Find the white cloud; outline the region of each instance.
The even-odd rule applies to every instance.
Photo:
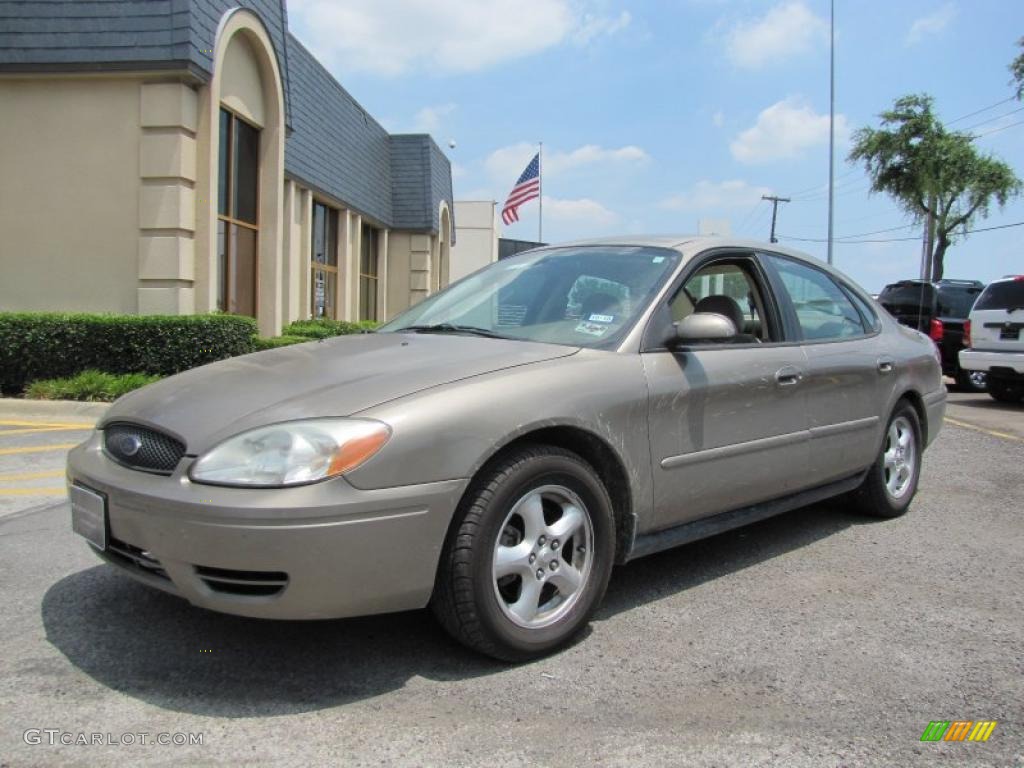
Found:
[[[762,18],[738,22],[727,32],[725,42],[727,56],[739,68],[753,69],[810,51],[817,44],[828,40],[829,25],[824,19],[814,14],[802,0],[790,0],[772,7]]]
[[[413,126],[413,131],[434,134],[439,132],[445,119],[449,116],[458,108],[454,103],[447,103],[445,104],[425,107],[419,110],[414,117]]]
[[[669,197],[661,201],[659,205],[662,209],[678,211],[713,212],[751,206],[759,201],[761,196],[772,192],[771,188],[751,185],[744,180],[730,180],[719,182],[700,180],[689,191]]]
[[[584,225],[596,228],[603,228],[616,224],[619,218],[617,214],[598,202],[590,198],[568,199],[562,199],[544,196],[543,201],[544,219],[555,222],[579,225]]]
[[[573,42],[577,45],[584,46],[596,39],[603,36],[611,36],[629,26],[632,20],[631,14],[627,11],[623,11],[616,17],[612,17],[589,13],[584,14],[577,29],[573,34]]]
[[[588,166],[616,166],[641,165],[646,163],[651,159],[643,149],[633,145],[629,145],[614,149],[588,144],[567,152],[545,149],[542,159],[542,175],[546,177],[563,174],[568,171]],[[493,151],[485,160],[485,167],[489,174],[499,183],[512,183],[522,172],[537,150],[537,145],[522,142]]]
[[[736,160],[750,164],[764,163],[797,157],[807,148],[827,143],[829,135],[829,118],[827,114],[818,114],[800,98],[791,97],[774,104],[761,111],[754,126],[740,133],[730,144],[731,153]],[[840,144],[846,141],[848,130],[846,118],[840,114],[835,117],[836,142]]]
[[[922,41],[925,37],[936,34],[944,30],[957,14],[957,9],[950,1],[931,13],[919,18],[914,21],[907,35],[906,44],[913,45]]]
[[[633,19],[627,11],[615,16],[585,10],[590,0],[379,0],[290,0],[289,18],[300,37],[327,66],[346,72],[359,70],[394,76],[413,68],[444,72],[464,72],[480,70],[505,61],[531,55],[567,41],[583,46],[622,30]]]

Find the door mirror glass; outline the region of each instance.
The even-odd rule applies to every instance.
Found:
[[[703,342],[726,341],[732,340],[738,332],[733,322],[728,318],[721,314],[706,312],[696,312],[673,324],[673,333],[668,341],[669,346],[692,342]]]

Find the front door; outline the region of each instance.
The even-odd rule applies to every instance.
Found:
[[[735,341],[669,350],[646,344],[643,360],[650,393],[649,418],[654,478],[655,512],[653,529],[659,529],[785,495],[797,486],[808,461],[807,427],[802,383],[807,361],[799,344],[787,344],[777,306],[760,266],[750,254],[725,254],[699,258],[668,303],[657,312],[651,326],[665,339],[669,324],[705,307],[722,314],[729,313],[741,326]]]

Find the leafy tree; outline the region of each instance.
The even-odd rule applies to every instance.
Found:
[[[1024,98],[1024,50],[1010,63],[1009,68],[1013,76],[1012,83],[1015,87],[1018,100]],[[1018,42],[1019,46],[1024,49],[1024,36]]]
[[[933,99],[926,94],[905,96],[896,100],[891,110],[881,113],[881,128],[862,127],[854,133],[854,145],[847,159],[852,162],[863,162],[872,183],[871,191],[888,193],[915,222],[925,222],[931,213],[935,230],[932,255],[932,279],[942,279],[946,251],[958,238],[964,236],[978,217],[987,218],[993,201],[1001,207],[1021,190],[1021,182],[1007,164],[978,150],[969,134],[947,130],[932,112]]]

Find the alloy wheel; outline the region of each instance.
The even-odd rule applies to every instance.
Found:
[[[538,629],[551,625],[567,614],[578,601],[591,575],[594,547],[594,530],[588,510],[578,495],[562,485],[546,485],[528,491],[512,507],[500,529],[492,559],[492,577],[495,595],[502,613],[516,625],[529,629]]]
[[[883,458],[883,467],[886,492],[894,501],[902,498],[912,486],[916,469],[916,441],[914,429],[909,420],[904,416],[898,416],[889,426]]]

